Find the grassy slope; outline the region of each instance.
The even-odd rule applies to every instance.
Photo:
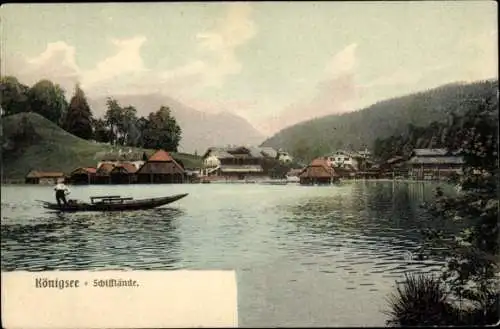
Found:
[[[297,156],[296,151],[302,153],[306,150],[311,150],[309,156],[318,156],[314,153],[327,153],[339,148],[350,148],[359,149],[366,146],[371,149],[376,138],[384,138],[403,133],[406,129],[408,124],[412,123],[417,126],[426,126],[432,122],[445,120],[450,112],[460,113],[463,99],[475,99],[491,95],[497,96],[498,82],[490,80],[467,84],[450,84],[427,91],[383,101],[361,110],[341,115],[331,115],[303,122],[284,129],[265,141],[262,145],[285,149]]]
[[[96,166],[101,154],[114,150],[112,146],[105,144],[91,142],[79,138],[65,131],[53,123],[41,116],[35,113],[22,113],[2,118],[3,138],[3,143],[18,131],[23,117],[26,117],[34,128],[38,138],[33,142],[28,145],[21,146],[14,151],[2,152],[2,161],[3,179],[15,179],[22,178],[32,169],[47,171],[61,171],[68,173],[77,167],[86,166]],[[183,162],[186,167],[196,167],[200,165],[201,161],[199,157],[193,155],[178,153],[171,153],[175,158]],[[148,150],[132,148],[135,151],[145,152],[151,155],[154,150]]]

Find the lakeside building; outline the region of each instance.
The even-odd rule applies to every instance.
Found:
[[[185,180],[185,169],[176,161],[173,158],[169,153],[163,150],[159,150],[151,156],[147,160],[136,172],[137,179],[137,183],[183,183]]]
[[[446,149],[443,148],[439,149],[414,149],[410,155],[409,159],[407,162],[409,177],[415,179],[441,179],[449,176],[455,174],[461,175],[464,163],[463,157],[455,153],[451,153]]]
[[[35,170],[31,170],[25,177],[25,183],[28,184],[56,184],[58,179],[65,179],[65,174],[62,172],[47,172]]]
[[[110,180],[110,184],[129,184],[136,183],[137,179],[136,173],[138,169],[136,167],[134,163],[126,162],[114,165],[113,169],[109,172]]]
[[[72,171],[69,179],[72,184],[123,184],[146,183],[184,183],[186,176],[186,172],[181,164],[174,160],[169,153],[163,150],[159,150],[148,158],[144,155],[140,155],[142,160],[137,160],[138,154],[136,154],[136,158],[131,161],[125,160],[132,158],[127,156],[117,157],[113,156],[103,157],[98,163],[96,168],[81,167]]]
[[[366,149],[362,151],[355,151],[339,150],[332,153],[324,157],[330,164],[334,169],[338,175],[344,178],[353,178],[358,176],[362,176],[369,172],[374,163],[370,157],[372,153]]]
[[[81,168],[77,168],[71,172],[69,176],[69,180],[71,184],[80,185],[91,184],[95,184],[96,180],[96,174],[97,168],[89,167],[79,167]]]
[[[136,170],[143,166],[147,159],[148,158],[146,154],[142,152],[136,152],[131,149],[125,150],[120,149],[115,152],[109,152],[103,153],[98,156],[100,160],[97,164],[96,168],[98,168],[104,163],[116,165],[120,165],[124,163],[131,164],[135,166]]]
[[[331,162],[333,167],[340,168],[344,168],[356,171],[369,169],[373,163],[370,157],[371,153],[366,149],[363,151],[355,151],[339,150],[332,153],[325,157]]]
[[[362,156],[354,153],[356,152],[341,150],[339,150],[331,154],[326,157],[333,167],[351,169],[357,171],[359,166],[358,159]]]
[[[321,158],[317,158],[312,161],[308,166],[303,169],[299,175],[300,184],[305,185],[326,184],[330,184],[338,180],[339,177],[331,165],[328,159]]]
[[[288,163],[292,161],[291,157],[288,153],[281,150],[277,151],[270,147],[229,146],[229,147],[209,147],[202,157],[203,165],[200,175],[206,179],[247,180],[260,179],[269,176],[265,169],[265,161],[271,159],[276,159],[283,163]]]
[[[406,159],[402,156],[393,156],[379,165],[380,176],[386,178],[392,178],[401,177],[408,178],[408,165]]]
[[[146,154],[141,152],[135,152],[131,149],[125,150],[120,149],[112,152],[101,152],[97,154],[99,160],[95,168],[93,167],[80,167],[75,169],[69,174],[69,181],[73,184],[127,184],[136,182],[135,172],[145,163]]]
[[[110,173],[113,168],[114,168],[114,164],[112,163],[100,163],[100,164],[96,170],[95,183],[98,184],[110,184],[111,182]]]

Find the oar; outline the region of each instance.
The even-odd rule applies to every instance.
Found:
[[[50,202],[42,200],[34,200],[36,201],[48,204],[49,202],[50,204]]]

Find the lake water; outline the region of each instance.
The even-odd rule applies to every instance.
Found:
[[[419,206],[422,202],[432,200],[435,183],[360,181],[324,187],[217,184],[98,186],[72,186],[71,198],[88,200],[91,195],[116,194],[138,198],[188,193],[188,197],[168,206],[154,210],[124,213],[92,213],[66,214],[46,213],[35,200],[54,200],[51,186],[2,186],[1,259],[2,271],[22,270],[129,269],[167,270],[172,269],[236,269],[238,283],[239,325],[244,327],[285,326],[385,326],[386,296],[394,291],[395,283],[408,271],[439,271],[442,259],[417,260],[411,256],[420,241],[419,229],[426,227],[441,227],[453,234],[458,228],[429,218]]]

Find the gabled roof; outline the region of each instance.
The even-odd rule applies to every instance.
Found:
[[[326,159],[320,158],[316,158],[311,162],[309,166],[328,166],[328,161]]]
[[[153,154],[148,160],[148,161],[157,162],[166,162],[173,161],[173,159],[168,152],[167,152],[163,150],[159,150]]]
[[[235,154],[248,153],[248,155],[255,158],[259,158],[268,157],[275,158],[277,155],[277,151],[270,147],[240,146],[235,147],[209,147],[203,156],[205,159],[209,154],[215,156],[220,159],[223,158],[233,158]]]
[[[335,170],[330,166],[326,160],[321,158],[314,159],[306,168],[305,167],[299,175],[299,177],[308,178],[306,177],[323,178],[333,177],[337,175],[336,174]]]
[[[274,148],[270,147],[260,147],[261,154],[264,154],[262,155],[274,158],[277,156],[278,152]]]
[[[100,175],[107,175],[113,170],[114,166],[113,164],[109,163],[102,163],[97,169],[96,173]]]
[[[262,149],[257,147],[250,147],[246,149],[250,150],[249,151],[249,155],[252,157],[256,158],[260,158],[264,157],[264,155]]]
[[[33,170],[29,172],[26,177],[29,178],[55,178],[64,177],[64,173],[62,172],[46,172],[34,170]]]
[[[229,153],[223,148],[214,147],[210,147],[203,156],[203,158],[205,158],[209,156],[209,154],[216,157],[220,159],[223,158],[233,158],[234,156]]]
[[[73,170],[71,174],[81,173],[88,174],[95,174],[97,169],[92,167],[80,167]]]
[[[123,163],[117,164],[113,169],[113,171],[122,169],[128,173],[131,174],[131,173],[135,173],[137,170],[136,166],[133,164],[129,162],[125,162]]]
[[[226,149],[227,152],[231,154],[251,154],[251,150],[249,147],[243,146],[236,146],[238,147],[233,147]]]
[[[136,172],[137,175],[144,174],[176,174],[174,173],[182,174],[186,171],[174,160],[172,161],[149,161],[143,164]]]

